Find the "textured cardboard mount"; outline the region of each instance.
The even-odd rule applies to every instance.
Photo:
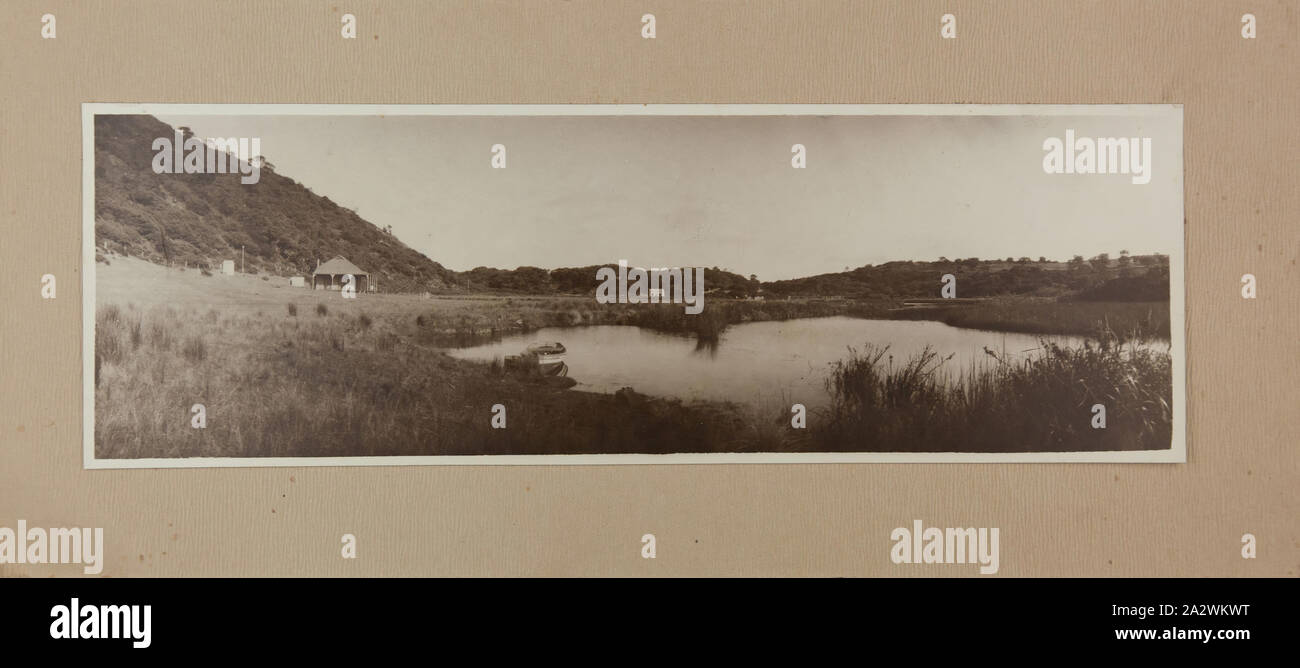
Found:
[[[1293,378],[1300,351],[1300,310],[1286,288],[1300,258],[1296,186],[1299,9],[1286,1],[1208,3],[1160,2],[596,2],[513,3],[122,2],[104,6],[52,1],[11,13],[3,26],[0,210],[5,278],[0,284],[0,526],[104,527],[104,575],[751,575],[976,576],[974,567],[893,565],[889,532],[921,518],[927,526],[999,526],[1003,576],[1294,576],[1300,573],[1300,525],[1296,497],[1300,420]],[[874,464],[585,467],[423,467],[142,470],[84,470],[81,457],[80,256],[81,102],[283,103],[1176,103],[1184,105],[1188,410],[1186,464]],[[3,565],[0,576],[80,575],[80,566]],[[1241,300],[1238,281],[1247,272],[1259,278],[1259,299]],[[641,559],[639,538],[649,532],[658,538],[657,559]],[[358,40],[339,37],[341,13],[357,16]],[[358,559],[340,559],[340,536],[356,534]],[[940,16],[957,16],[957,40],[939,37]],[[58,298],[41,299],[40,276],[58,276]],[[641,15],[656,15],[656,40],[640,38]],[[56,15],[57,39],[41,39],[41,15]],[[1244,533],[1258,538],[1258,559],[1241,558]],[[1241,38],[1243,13],[1255,14],[1258,38]]]

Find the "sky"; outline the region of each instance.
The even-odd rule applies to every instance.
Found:
[[[789,279],[896,260],[1028,257],[1066,260],[1074,255],[1182,253],[1182,112],[1160,114],[1065,116],[391,116],[157,115],[173,126],[187,125],[200,137],[260,137],[262,153],[280,173],[349,208],[449,269],[582,266],[627,260],[638,266],[715,266],[763,280]],[[1152,137],[1152,179],[1148,185],[1133,185],[1128,175],[1046,174],[1043,169],[1043,139],[1063,136],[1068,127],[1079,137]],[[792,144],[806,146],[807,168],[791,168]],[[493,144],[506,146],[506,169],[491,168]]]

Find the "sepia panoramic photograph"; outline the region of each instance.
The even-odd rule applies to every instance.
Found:
[[[427,463],[601,463],[1035,461],[1183,461],[1183,108],[1177,105],[559,105],[555,106],[179,105],[85,104],[83,108],[86,466],[95,467]]]

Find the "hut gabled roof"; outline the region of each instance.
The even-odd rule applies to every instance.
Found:
[[[341,255],[336,255],[335,257],[319,266],[313,273],[313,275],[340,275],[344,274],[361,275],[368,275],[368,273],[361,269]]]

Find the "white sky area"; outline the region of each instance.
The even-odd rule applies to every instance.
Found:
[[[765,280],[795,278],[899,259],[1045,257],[1055,260],[1117,252],[1182,254],[1182,124],[1178,109],[1166,113],[1125,116],[557,116],[159,116],[173,126],[187,125],[200,137],[261,137],[261,152],[280,173],[349,208],[450,269],[581,266],[626,260],[640,266],[717,266]],[[1043,139],[1063,136],[1068,127],[1079,137],[1152,137],[1152,182],[1135,186],[1128,175],[1045,174]],[[492,169],[490,147],[499,143],[507,147],[507,169]],[[791,168],[792,144],[807,147],[807,169]]]

